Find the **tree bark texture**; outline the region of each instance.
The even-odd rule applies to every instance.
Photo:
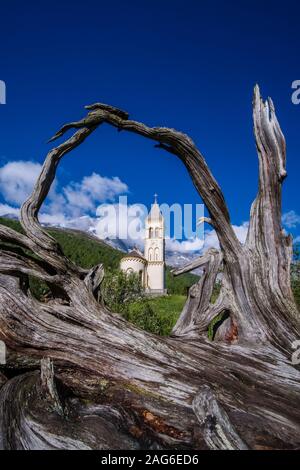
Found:
[[[149,127],[142,123],[130,120],[127,112],[99,103],[87,107],[88,113],[84,119],[63,126],[51,141],[61,137],[70,129],[77,130],[70,138],[49,152],[32,193],[21,209],[21,219],[24,235],[0,224],[0,338],[9,347],[8,362],[0,377],[0,449],[72,448],[113,449],[117,448],[242,449],[300,448],[300,369],[291,363],[292,343],[300,337],[300,321],[290,284],[290,267],[292,256],[292,239],[284,233],[281,223],[281,187],[286,174],[286,154],[285,141],[271,100],[263,101],[256,85],[253,100],[254,131],[259,160],[259,184],[257,197],[252,205],[247,239],[244,245],[239,242],[232,227],[225,199],[203,156],[188,135],[163,127]],[[199,281],[190,290],[186,304],[169,338],[159,337],[141,330],[124,320],[118,313],[110,312],[101,301],[101,283],[105,274],[102,265],[86,270],[78,267],[64,255],[59,245],[39,223],[38,213],[49,191],[61,158],[80,144],[104,122],[122,131],[133,132],[156,142],[156,146],[180,158],[209,213],[205,219],[216,231],[220,245],[220,250],[211,249],[197,260],[173,273],[177,275],[199,267],[203,270]],[[39,302],[30,294],[28,275],[46,281],[55,299],[47,303]],[[208,325],[222,313],[225,318],[211,341],[207,335]],[[215,303],[210,301],[217,276],[222,271],[221,291]]]

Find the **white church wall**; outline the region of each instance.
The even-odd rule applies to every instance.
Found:
[[[155,291],[164,292],[165,287],[164,276],[164,264],[163,262],[157,263],[159,262],[149,262],[147,266],[148,281],[148,285],[149,289]]]
[[[128,274],[132,272],[138,274],[138,276],[141,271],[142,273],[142,284],[145,285],[145,266],[146,262],[141,259],[137,258],[129,258],[124,257],[126,258],[121,259],[120,265],[120,269],[124,272],[128,273]]]

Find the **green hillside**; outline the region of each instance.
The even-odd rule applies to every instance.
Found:
[[[141,328],[156,334],[164,336],[170,334],[183,308],[186,301],[186,296],[174,294],[166,297],[159,297],[135,302],[130,304],[128,308],[128,312],[126,312],[125,317],[130,321]]]
[[[89,268],[102,262],[105,268],[114,270],[118,268],[120,260],[124,255],[122,251],[112,248],[100,240],[86,233],[80,231],[65,229],[50,228],[46,230],[58,241],[65,255],[78,265],[84,268]],[[181,295],[186,295],[188,288],[197,281],[198,276],[187,273],[175,278],[170,273],[170,267],[167,267],[166,274],[166,286],[170,294]],[[15,220],[0,217],[0,223],[21,232],[23,231],[19,222]]]

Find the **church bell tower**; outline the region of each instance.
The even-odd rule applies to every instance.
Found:
[[[155,198],[151,208],[151,210],[145,222],[145,251],[144,256],[147,261],[147,273],[145,285],[146,289],[150,292],[159,294],[160,293],[165,293],[165,243],[164,220],[157,201],[157,195],[155,194]]]

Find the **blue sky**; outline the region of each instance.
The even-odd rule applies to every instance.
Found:
[[[154,125],[173,127],[190,134],[205,156],[208,164],[223,190],[229,207],[233,224],[240,226],[249,219],[250,205],[257,191],[257,159],[252,129],[251,105],[253,86],[258,83],[264,96],[270,95],[274,100],[278,116],[287,141],[287,161],[288,177],[284,185],[283,211],[291,214],[286,219],[286,227],[297,237],[300,233],[299,169],[299,147],[300,107],[291,102],[291,83],[300,78],[299,61],[299,25],[300,3],[295,1],[275,2],[263,1],[206,1],[198,0],[104,1],[100,0],[70,1],[10,1],[1,4],[0,59],[0,78],[7,84],[7,105],[0,105],[0,167],[7,171],[0,173],[0,202],[17,207],[20,196],[13,197],[21,189],[11,178],[26,179],[20,193],[31,185],[31,178],[38,170],[49,148],[46,142],[62,123],[83,117],[83,105],[98,101],[115,105],[128,111],[132,118]],[[64,158],[59,170],[54,200],[60,209],[68,202],[65,191],[84,191],[84,178],[91,178],[94,173],[108,179],[118,177],[123,185],[127,186],[129,203],[151,204],[154,192],[159,193],[159,202],[199,203],[199,198],[182,164],[175,157],[154,148],[153,144],[137,136],[120,133],[106,126],[99,129],[78,149]],[[30,162],[28,166],[6,167],[14,162]],[[98,199],[113,198],[104,192]],[[91,183],[98,185],[95,176]]]

